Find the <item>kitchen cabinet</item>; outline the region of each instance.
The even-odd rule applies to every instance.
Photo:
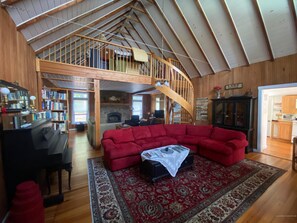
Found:
[[[280,121],[272,121],[272,138],[283,139],[281,140],[286,140],[290,141],[291,140],[292,132],[292,122],[290,121],[282,121],[278,120]]]
[[[283,96],[282,99],[282,113],[285,114],[297,114],[297,95],[286,95],[288,96]]]
[[[239,96],[241,97],[233,97],[218,99],[212,99],[213,104],[212,109],[212,122],[213,126],[221,127],[223,128],[241,131],[245,133],[249,144],[246,149],[246,153],[252,150],[252,135],[253,127],[252,129],[253,106],[253,97]]]

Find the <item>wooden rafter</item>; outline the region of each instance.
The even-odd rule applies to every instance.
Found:
[[[183,41],[181,41],[177,34],[170,23],[167,18],[164,14],[159,4],[155,2],[155,4],[159,12],[165,21],[171,31],[174,35],[177,40],[180,44],[187,55],[186,55],[190,60],[193,65],[196,69],[200,76],[201,78],[202,76],[202,75],[200,71],[200,69],[196,64],[193,59],[190,55],[187,49],[184,45]]]
[[[145,11],[135,6],[131,6],[131,8],[144,14],[145,14]]]
[[[295,28],[297,31],[297,11],[296,13],[297,7],[297,0],[288,0],[290,7],[291,8],[293,9],[291,10],[292,12],[295,23]]]
[[[151,22],[157,31],[162,37],[163,39],[169,47],[171,52],[175,55],[176,59],[177,58],[176,54],[170,45],[166,38],[162,33],[160,29],[151,17],[148,12],[145,8],[143,4],[142,3],[141,1],[140,4],[141,2],[141,6],[145,12],[145,13],[147,16],[147,17]],[[144,26],[147,31],[148,29],[144,24],[143,26],[143,28]],[[161,49],[162,52],[165,49]],[[163,53],[162,54],[163,56]]]
[[[129,30],[128,29],[127,30],[125,26],[126,31],[132,39],[135,44],[136,44],[138,48],[141,48],[138,43],[131,34]]]
[[[1,3],[1,4],[6,5],[11,5],[16,3],[22,0],[2,0]]]
[[[192,29],[188,23],[185,16],[180,8],[176,2],[175,0],[174,3],[174,4],[178,11],[184,22],[191,34],[196,43],[197,44],[205,59],[209,65],[213,73],[215,73],[214,67],[213,66],[210,61],[210,60],[207,56],[205,52],[201,46],[200,42],[199,41],[196,37]]]
[[[94,26],[102,21],[106,20],[105,19],[109,18],[114,15],[118,13],[128,7],[132,4],[133,4],[133,1],[131,1],[121,6],[116,9],[113,10],[109,13],[99,18],[98,19],[91,22],[85,26],[78,29],[64,36],[58,38],[54,41],[42,47],[37,50],[36,49],[36,53],[40,53],[40,52],[53,46],[57,43],[66,38],[72,37],[73,36],[89,28],[90,27]]]
[[[73,23],[78,21],[92,14],[97,12],[98,11],[102,10],[107,7],[115,3],[113,2],[109,2],[109,3],[102,5],[99,6],[80,15],[73,18],[58,25],[48,30],[33,37],[27,40],[28,43],[30,44],[42,38],[59,30],[69,25],[69,23]]]
[[[134,26],[131,22],[131,26],[135,29],[133,31],[135,32],[140,39],[141,41],[150,52],[151,52],[149,47],[145,42],[137,30],[137,28],[136,30]]]
[[[128,15],[124,17],[127,18],[125,19],[138,23],[140,23],[138,20],[132,17],[130,16],[132,15]],[[132,14],[132,11],[131,12]]]
[[[231,67],[221,46],[215,34],[213,29],[205,12],[200,2],[200,0],[195,0],[197,8],[201,11],[203,16],[206,21],[206,23],[210,31],[210,32],[214,39],[222,55],[229,70],[231,70]]]
[[[262,27],[264,33],[264,37],[265,37],[268,50],[272,61],[276,60],[275,59],[275,58],[272,47],[268,33],[268,31],[267,31],[264,19],[262,15],[261,9],[259,4],[257,0],[253,0],[253,3],[255,8]]]
[[[157,48],[160,52],[164,59],[165,58],[166,58],[162,50],[160,50],[160,48],[152,36],[149,30],[143,23],[139,18],[137,14],[134,12],[134,14],[138,19],[140,22],[140,23],[144,29],[145,31],[154,43]]]
[[[223,0],[222,3],[224,7],[225,12],[227,15],[234,30],[236,34],[236,36],[238,40],[244,55],[248,65],[250,65],[250,62],[245,48],[243,44],[242,40],[240,36],[237,28],[233,17],[226,1],[227,0]]]
[[[68,2],[67,2],[52,9],[40,14],[29,19],[23,22],[18,25],[17,26],[17,30],[21,30],[24,29],[29,26],[43,19],[56,13],[66,9],[81,2],[85,0],[72,0]]]

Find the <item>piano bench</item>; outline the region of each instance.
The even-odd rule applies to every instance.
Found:
[[[62,192],[62,180],[61,173],[63,169],[67,171],[68,173],[68,186],[70,191],[71,189],[71,181],[72,163],[72,151],[71,149],[67,149],[64,158],[63,156],[63,161],[62,165],[59,166],[46,168],[46,177],[48,189],[48,194],[52,193],[51,192],[50,183],[50,175],[53,171],[54,172],[58,171],[58,176],[59,194],[63,193]]]
[[[47,168],[46,171],[46,177],[48,190],[48,194],[51,194],[51,190],[50,179],[51,172],[52,173],[60,170],[57,168]],[[72,167],[72,163],[70,162],[71,163],[62,164],[64,165],[60,168],[63,170],[63,169],[67,171],[68,173],[68,186],[70,191],[71,189],[71,177]],[[59,182],[59,186],[60,184],[62,182]]]

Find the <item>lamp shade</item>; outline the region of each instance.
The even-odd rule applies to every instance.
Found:
[[[30,100],[34,101],[35,99],[36,101],[36,96],[32,95],[31,97],[30,95]]]
[[[5,95],[7,95],[11,92],[10,91],[8,88],[4,87],[2,88],[1,88],[0,92]]]

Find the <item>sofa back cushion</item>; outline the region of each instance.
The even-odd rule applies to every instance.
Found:
[[[164,127],[168,136],[175,136],[186,135],[186,125],[184,124],[165,124]]]
[[[211,134],[213,129],[212,125],[187,125],[187,135],[193,136],[206,137],[210,137]]]
[[[246,138],[245,134],[239,131],[225,129],[217,127],[214,127],[210,137],[211,138],[215,140],[222,141],[228,141],[233,139],[237,139],[241,140],[246,139]]]
[[[123,128],[125,129],[109,130],[105,131],[104,134],[104,138],[107,135],[109,137],[113,140],[115,144],[129,142],[134,141],[134,137],[132,132],[132,128]]]
[[[155,125],[149,125],[148,127],[151,133],[151,137],[155,137],[164,136],[166,135],[166,132],[163,124],[159,124]]]
[[[133,135],[136,141],[137,140],[147,138],[151,138],[151,133],[148,127],[146,126],[139,126],[137,127],[133,127],[132,129]]]

